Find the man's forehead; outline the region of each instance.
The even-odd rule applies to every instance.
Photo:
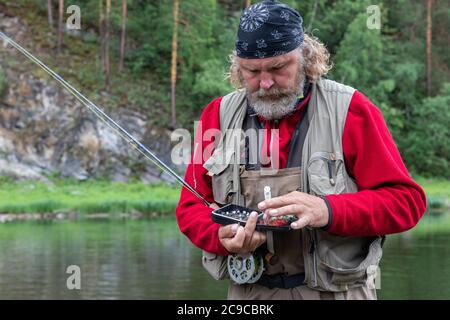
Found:
[[[268,67],[289,62],[294,59],[297,58],[297,54],[296,50],[293,51],[286,54],[274,57],[265,58],[257,59],[252,59],[238,58],[239,63],[241,66],[248,67]]]

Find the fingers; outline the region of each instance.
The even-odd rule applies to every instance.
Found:
[[[257,220],[257,213],[252,211],[249,217],[246,222],[244,229],[245,233],[244,248],[248,248],[247,249],[251,247],[252,239],[255,231]]]
[[[256,212],[252,212],[246,223],[245,227],[240,226],[236,224],[232,225],[223,226],[219,228],[218,235],[221,242],[226,249],[230,252],[235,253],[246,254],[252,252],[262,244],[266,241],[266,234],[256,231],[255,230],[258,218]]]
[[[300,216],[298,220],[294,222],[290,225],[292,229],[300,229],[305,227],[309,225],[310,225],[311,221],[311,217],[308,215],[303,215],[305,216]]]
[[[266,242],[266,234],[261,232],[255,232],[253,235],[251,246],[251,251],[253,251],[255,250],[264,243]]]
[[[271,208],[277,208],[281,206],[284,206],[288,204],[288,199],[286,194],[285,196],[277,197],[270,199],[268,199],[258,204],[258,208],[261,210],[263,210]]]
[[[211,203],[209,207],[213,209],[214,210],[220,209],[219,208],[219,206],[215,203]]]
[[[232,238],[223,239],[224,243],[224,245],[227,249],[229,251],[235,253],[241,253],[245,251],[244,249],[245,233],[244,227],[240,226],[239,226],[236,231],[236,235]]]
[[[261,245],[266,241],[266,236],[264,233],[256,231],[253,232],[250,239],[246,238],[240,238],[240,233],[245,236],[245,232],[243,227],[241,232],[239,229],[236,236],[237,238],[239,234],[239,240],[243,242],[239,243],[235,243],[236,247],[235,251],[234,252],[242,254],[246,254],[250,253],[254,251]]]
[[[237,224],[222,226],[219,229],[218,234],[219,238],[232,238],[238,235],[238,232],[240,235],[240,229],[244,230],[243,231],[243,237],[246,239],[251,239],[252,235],[255,230],[257,221],[257,214],[256,212],[252,212],[246,223],[245,228],[241,227]]]
[[[272,208],[276,208],[292,204],[295,202],[298,202],[300,197],[302,197],[302,193],[300,192],[295,191],[286,195],[278,197],[275,197],[271,199],[268,199],[258,204],[258,208],[261,210],[264,210]]]
[[[231,225],[221,226],[218,231],[218,235],[219,239],[229,238],[233,238],[236,234],[238,228],[238,224],[235,224]]]
[[[285,215],[294,215],[298,216],[303,213],[307,210],[306,206],[298,204],[292,204],[286,206],[280,207],[276,209],[271,209],[267,210],[267,214],[271,217],[273,217]]]
[[[250,253],[254,251],[261,245],[266,241],[266,236],[264,233],[256,231],[252,234],[250,240],[247,240],[246,233],[243,226],[239,226],[237,230],[236,235],[232,238],[219,238],[222,244],[229,252],[242,254],[246,254]]]
[[[255,230],[258,218],[256,217],[258,216],[256,212],[252,211],[250,215],[246,222],[245,227],[246,237],[251,238],[251,236]]]

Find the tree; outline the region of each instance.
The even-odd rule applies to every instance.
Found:
[[[109,92],[110,88],[110,66],[109,51],[109,47],[110,25],[110,18],[111,4],[111,0],[106,0],[106,9],[105,24],[104,37],[105,35],[104,42],[104,49],[105,53],[104,58],[105,82],[105,86],[107,91]]]
[[[307,32],[311,32],[312,28],[316,15],[317,11],[318,1],[316,0],[313,4],[313,8],[310,17],[308,27],[306,29]]]
[[[450,178],[450,144],[447,142],[450,141],[450,114],[448,107],[450,104],[450,82],[442,85],[441,91],[437,96],[424,98],[422,102],[413,106],[412,116],[413,115],[411,128],[405,140],[405,147],[402,153],[408,165],[414,171],[429,176],[437,176]]]
[[[390,69],[394,67],[390,62],[392,58],[386,45],[392,41],[386,36],[381,34],[380,30],[376,29],[369,29],[366,27],[367,17],[365,13],[359,13],[349,25],[341,42],[335,57],[335,68],[332,74],[337,81],[354,87],[364,94],[378,106],[383,112],[390,125],[390,128],[393,132],[394,136],[398,133],[404,122],[400,112],[391,106],[389,97],[395,88],[397,83]]]
[[[312,21],[314,24],[314,35],[326,44],[331,53],[335,54],[343,39],[351,22],[359,14],[365,15],[367,20],[366,8],[371,4],[369,0],[350,0],[328,1],[319,0],[314,2],[311,7],[311,1],[298,1],[293,0],[289,1],[286,1],[286,3],[298,9],[304,17],[306,27],[306,21]],[[367,29],[365,22],[361,27]]]
[[[172,127],[175,128],[176,126],[176,93],[177,71],[177,61],[178,27],[179,4],[179,0],[174,0],[173,9],[173,23],[172,46],[172,56],[171,79],[171,100],[172,122]]]
[[[127,4],[127,0],[122,0],[122,15],[121,32],[120,49],[119,68],[119,72],[122,72],[123,68],[125,52],[126,31]]]
[[[61,52],[62,40],[63,25],[64,7],[64,0],[59,0],[59,14],[58,23],[57,42],[57,52],[59,53]]]
[[[432,84],[432,12],[433,0],[427,0],[427,15],[426,22],[427,20],[426,31],[426,51],[427,59],[426,78],[426,84],[427,96],[431,96]]]
[[[368,94],[377,83],[383,75],[383,67],[382,63],[383,55],[383,46],[382,37],[379,30],[371,30],[366,27],[366,22],[367,18],[365,13],[360,13],[349,24],[342,41],[335,56],[336,67],[334,71],[334,75],[337,81],[351,85]],[[373,91],[374,95],[378,93]]]
[[[53,30],[53,9],[52,0],[47,0],[47,8],[48,18],[48,22],[51,30],[52,28]]]
[[[246,8],[250,6],[251,6],[251,0],[246,0],[246,5],[245,3]]]
[[[101,67],[103,72],[105,71],[104,66],[105,55],[104,44],[104,19],[103,4],[103,0],[99,0],[99,35],[101,48],[100,51],[100,57]]]

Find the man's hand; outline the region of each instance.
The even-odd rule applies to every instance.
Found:
[[[256,231],[255,230],[257,219],[257,212],[252,212],[246,223],[245,227],[236,224],[223,226],[219,228],[218,235],[221,243],[229,252],[233,253],[246,254],[250,253],[254,251],[262,244],[266,241],[266,234]]]
[[[286,195],[266,200],[258,204],[258,208],[265,211],[265,218],[287,215],[294,215],[298,217],[298,221],[291,223],[291,228],[296,229],[300,229],[307,226],[312,227],[323,227],[327,225],[329,219],[328,208],[324,200],[319,197],[314,196],[301,192],[295,191]]]
[[[211,203],[209,207],[213,209],[214,210],[216,210],[220,208],[216,203]]]

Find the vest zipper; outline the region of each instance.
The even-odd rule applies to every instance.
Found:
[[[335,180],[333,178],[333,164],[335,161],[328,159],[327,160],[328,171],[330,184],[333,186],[335,186]]]
[[[317,267],[316,256],[315,252],[316,246],[313,236],[313,232],[310,231],[311,240],[310,241],[309,254],[310,254],[313,261],[313,273],[314,277],[313,279],[314,287],[318,286],[317,285]]]
[[[270,129],[271,135],[270,133],[271,139],[269,146],[270,158],[271,164],[271,168],[275,170],[274,165],[275,164],[273,156],[273,147],[274,135],[273,130],[277,130],[279,125],[279,120],[275,119],[273,123],[273,128]],[[277,155],[279,158],[279,151],[278,149]],[[279,148],[279,143],[278,146]]]

